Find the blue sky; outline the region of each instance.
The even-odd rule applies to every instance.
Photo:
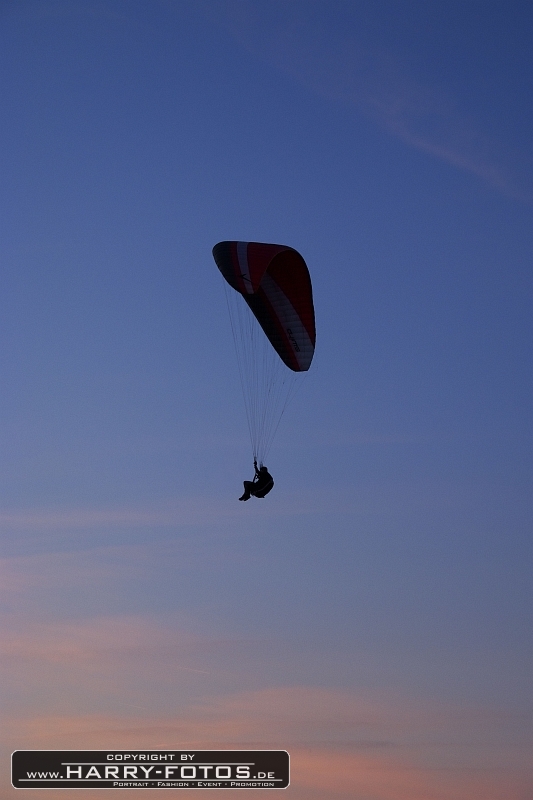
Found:
[[[532,787],[525,768],[531,705],[531,47],[532,9],[526,2],[313,2],[259,0],[23,2],[0,7],[2,286],[1,488],[6,661],[4,753],[23,748],[150,746],[274,746],[295,752],[292,794],[297,798],[411,798],[521,800]],[[268,460],[277,486],[264,502],[237,503],[243,479],[251,477],[250,448],[224,294],[210,248],[225,238],[283,243],[300,250],[313,276],[318,346],[312,368],[282,422]],[[338,764],[338,785],[324,783],[331,764]]]

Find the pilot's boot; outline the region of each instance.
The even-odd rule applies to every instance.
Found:
[[[246,481],[244,482],[243,483],[244,487],[244,491],[243,495],[238,499],[241,501],[245,501],[249,500],[251,496],[250,489],[246,484],[250,484],[250,482]]]

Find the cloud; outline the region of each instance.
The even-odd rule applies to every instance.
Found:
[[[0,593],[5,601],[18,594],[32,590],[52,589],[57,590],[91,586],[95,588],[103,584],[116,583],[136,577],[137,566],[132,556],[143,548],[127,547],[97,547],[81,552],[61,552],[38,554],[0,559],[0,569],[2,577]]]
[[[3,511],[0,515],[0,528],[21,530],[76,529],[107,527],[143,527],[150,526],[165,527],[181,525],[201,524],[215,520],[223,516],[235,516],[230,512],[220,508],[220,504],[206,503],[205,498],[191,498],[173,506],[162,509],[137,509],[133,508],[111,509],[47,509]]]
[[[252,508],[254,518],[270,518],[293,514],[312,513],[307,504],[309,498],[302,493],[298,496],[281,491],[277,492],[275,501],[262,504],[257,501],[253,506],[236,503],[239,490],[238,486],[233,497],[191,496],[154,508],[66,508],[6,509],[0,512],[0,531],[75,531],[82,530],[138,528],[175,528],[216,524],[223,522],[245,520],[251,518],[248,509]]]
[[[343,21],[342,5],[337,4],[331,19],[337,18],[337,25],[326,30],[314,16],[321,3],[299,4],[271,3],[266,7],[251,0],[224,0],[215,4],[205,0],[200,4],[205,16],[213,23],[226,30],[244,49],[268,61],[316,93],[349,105],[409,146],[424,152],[461,170],[475,175],[487,184],[507,195],[526,203],[532,203],[531,189],[523,186],[523,174],[531,170],[530,155],[525,153],[513,153],[519,164],[515,167],[506,166],[509,148],[483,130],[480,121],[460,111],[456,99],[445,90],[415,77],[393,53],[376,44],[368,45],[356,34],[356,26],[349,16]]]
[[[24,660],[34,660],[42,666],[47,663],[68,665],[71,669],[76,663],[88,664],[92,661],[99,661],[103,652],[129,657],[137,651],[143,649],[160,648],[170,632],[162,630],[152,619],[141,616],[123,616],[122,615],[81,620],[74,622],[64,622],[29,624],[22,633],[18,630],[4,633],[2,644],[2,655]]]
[[[432,744],[436,734],[449,740],[452,735],[450,724],[459,711],[434,708],[429,704],[424,708],[411,708],[408,702],[389,697],[378,699],[352,692],[312,687],[278,687],[208,699],[173,716],[122,717],[102,714],[31,717],[10,720],[7,746],[22,749],[39,748],[72,749],[143,748],[240,749],[287,748],[291,756],[291,796],[298,798],[328,798],[342,800],[478,800],[524,800],[527,790],[527,753],[525,747],[521,752],[522,761],[509,759],[505,748],[487,747],[482,755],[472,747],[476,739],[483,739],[483,728],[495,720],[477,717],[469,710],[459,713],[459,719],[470,731],[470,739],[457,727],[454,742]],[[378,740],[368,740],[365,735],[370,727],[378,736]],[[333,725],[338,741],[327,740]]]
[[[328,512],[352,514],[382,512],[384,508],[390,506],[395,514],[399,506],[427,506],[422,497],[430,497],[433,504],[449,503],[452,497],[459,497],[462,505],[469,491],[463,486],[438,481],[426,480],[415,486],[398,481],[378,484],[367,483],[357,487],[350,486],[350,495],[346,495],[346,487],[331,486],[293,489],[280,488],[266,503],[255,502],[253,506],[235,503],[235,497],[206,498],[192,497],[158,508],[67,508],[17,509],[0,511],[0,530],[15,535],[22,532],[30,534],[51,533],[76,534],[80,531],[91,531],[151,529],[196,529],[201,526],[215,526],[219,535],[231,535],[228,531],[236,532],[240,523],[248,525],[251,520],[272,520],[289,517],[302,517]],[[384,445],[406,441],[400,437],[376,439],[361,437],[358,442]],[[195,533],[195,537],[180,539],[180,546],[185,553],[206,534]],[[11,558],[8,563],[16,564]]]
[[[205,749],[281,748],[290,750],[292,767],[291,795],[297,798],[343,800],[487,800],[523,800],[527,796],[528,734],[529,721],[525,714],[487,706],[464,705],[460,707],[395,692],[308,685],[273,685],[235,691],[241,669],[242,684],[250,678],[245,673],[254,667],[234,659],[231,681],[220,659],[221,648],[229,643],[192,633],[185,625],[165,623],[147,615],[116,615],[41,624],[14,619],[3,635],[4,690],[10,699],[2,724],[2,745],[6,753],[16,749],[196,748]],[[193,693],[186,687],[189,680],[196,681]]]
[[[185,619],[175,619],[163,625],[149,615],[124,615],[120,614],[59,622],[28,622],[18,616],[8,619],[3,626],[1,650],[2,678],[5,711],[10,709],[18,714],[63,715],[75,708],[80,715],[105,710],[111,713],[152,713],[169,707],[175,712],[194,695],[234,679],[216,665],[217,643],[192,632],[190,622]]]

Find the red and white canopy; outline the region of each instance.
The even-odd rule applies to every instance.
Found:
[[[296,372],[307,371],[313,358],[316,336],[311,281],[306,263],[300,254],[292,248],[282,245],[251,242],[225,241],[217,244],[213,249],[213,255],[219,269],[228,283],[243,296],[269,340],[287,367]]]

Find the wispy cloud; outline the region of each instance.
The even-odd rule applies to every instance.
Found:
[[[500,720],[494,714],[482,717],[471,710],[441,709],[428,705],[412,709],[407,702],[391,697],[379,699],[352,692],[298,686],[276,688],[222,697],[207,698],[200,704],[190,706],[175,716],[64,715],[10,719],[5,746],[24,748],[198,748],[288,748],[291,755],[291,796],[299,798],[328,798],[342,800],[477,800],[523,800],[529,791],[526,748],[516,749],[514,757],[502,740],[487,745],[486,729],[496,729]],[[330,740],[332,728],[337,740]]]
[[[456,706],[388,691],[331,688],[311,685],[269,685],[245,691],[230,689],[220,657],[221,641],[191,633],[185,625],[164,623],[148,615],[116,615],[41,624],[13,619],[3,633],[3,685],[15,701],[2,720],[2,742],[6,752],[15,749],[75,749],[189,747],[208,749],[227,748],[289,748],[292,761],[291,795],[302,798],[398,800],[524,800],[528,788],[528,716],[505,709],[471,705]],[[188,679],[196,681],[194,692],[187,691]]]
[[[188,526],[198,526],[250,518],[249,509],[253,509],[253,516],[267,518],[290,514],[312,513],[306,506],[308,498],[303,495],[295,498],[287,493],[277,492],[275,501],[261,504],[258,500],[253,506],[236,503],[241,488],[237,487],[232,497],[192,496],[153,508],[120,507],[116,508],[62,508],[6,509],[0,513],[0,530],[27,531],[74,530],[112,528],[178,528]]]
[[[104,527],[136,527],[155,526],[160,527],[198,524],[202,524],[224,516],[233,516],[232,512],[220,507],[220,504],[206,502],[205,498],[197,497],[172,506],[161,509],[109,508],[105,509],[75,508],[60,508],[4,511],[0,516],[0,528],[25,530],[38,529],[82,529]]]
[[[5,695],[4,709],[15,709],[18,716],[29,712],[40,716],[70,714],[74,708],[81,715],[98,712],[132,714],[153,714],[168,708],[177,713],[190,697],[228,679],[216,664],[217,644],[193,632],[190,621],[175,619],[172,624],[162,624],[156,619],[147,615],[123,615],[119,614],[58,622],[28,622],[19,615],[6,620],[3,627],[1,648],[2,684]]]
[[[337,7],[338,26],[325,32],[317,22],[312,7],[301,4],[271,3],[267,8],[250,0],[225,0],[215,4],[206,0],[201,4],[205,14],[211,21],[225,29],[242,47],[275,65],[315,92],[350,105],[408,145],[443,161],[458,169],[475,175],[487,184],[507,195],[526,203],[532,203],[531,189],[525,187],[523,173],[531,173],[531,159],[529,153],[518,155],[519,165],[508,166],[508,149],[499,142],[496,136],[484,130],[481,121],[461,111],[455,98],[443,89],[415,77],[396,56],[377,44],[362,43],[349,19],[342,26],[342,5]]]
[[[0,531],[13,534],[65,533],[81,531],[131,530],[142,529],[172,529],[181,531],[180,547],[185,558],[202,542],[212,526],[216,527],[218,539],[230,535],[237,535],[241,525],[249,525],[251,520],[275,520],[279,518],[305,517],[324,513],[379,515],[432,508],[452,508],[461,509],[492,505],[494,498],[487,491],[473,483],[467,485],[454,482],[433,480],[376,482],[368,481],[354,485],[348,478],[345,485],[299,487],[291,490],[281,487],[266,500],[244,505],[236,502],[236,497],[192,497],[156,508],[61,508],[13,509],[0,512]],[[26,564],[29,571],[38,574],[37,561],[45,556],[32,556],[0,560],[1,569],[20,573]],[[384,445],[395,444],[405,440],[385,437],[381,440],[360,438],[359,442]],[[205,527],[201,533],[188,534],[201,526]],[[92,549],[91,540],[85,539],[86,549]],[[111,548],[108,555],[112,558],[115,551]],[[10,576],[10,586],[15,578]]]

